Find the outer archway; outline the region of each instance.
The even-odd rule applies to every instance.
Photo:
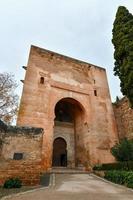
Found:
[[[84,144],[84,139],[85,127],[84,122],[85,112],[83,107],[79,102],[72,98],[64,98],[57,102],[57,103],[55,107],[55,111],[54,130],[54,139],[57,138],[64,138],[67,144],[67,166],[71,168],[77,167],[79,166],[83,166],[86,161],[85,151]],[[59,145],[55,147],[56,143],[54,143],[53,148],[53,166],[62,166],[61,162],[61,158],[57,160],[56,158],[55,160],[55,149],[57,147],[58,151],[57,149],[56,151],[59,152]],[[62,156],[66,157],[66,154]],[[58,157],[60,157],[59,154]]]
[[[66,142],[63,138],[59,137],[55,139],[53,145],[53,158],[52,165],[55,167],[60,167],[58,166],[66,167],[67,165],[67,144]]]

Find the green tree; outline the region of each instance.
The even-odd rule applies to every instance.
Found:
[[[115,146],[111,148],[111,151],[112,155],[117,159],[115,160],[122,161],[133,161],[133,141],[131,140],[127,140],[126,138],[124,139],[120,142],[121,143],[115,145]]]
[[[113,26],[113,35],[112,42],[114,46],[115,51],[114,52],[115,65],[114,70],[114,74],[119,77],[120,81],[120,85],[122,93],[128,97],[131,106],[133,109],[133,16],[125,7],[121,6],[120,6],[117,11],[115,20]]]

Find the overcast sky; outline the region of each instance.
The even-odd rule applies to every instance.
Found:
[[[112,34],[112,28],[118,6],[122,5],[127,7],[130,12],[133,13],[133,0],[62,0],[0,0],[0,72],[6,71],[15,74],[15,77],[19,84],[17,91],[20,96],[22,88],[22,84],[19,80],[24,78],[24,71],[20,66],[26,65],[28,60],[28,56],[31,44],[63,54],[95,64],[106,68],[111,95],[113,100],[115,99],[116,95],[121,96],[119,85],[119,81],[113,74],[113,68],[114,64],[113,55],[113,46],[111,42]]]

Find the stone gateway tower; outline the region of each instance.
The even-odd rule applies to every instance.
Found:
[[[110,148],[115,144],[118,139],[116,126],[107,80],[105,69],[88,63],[52,52],[35,46],[31,46],[29,58],[27,67],[25,67],[26,73],[18,117],[17,125],[22,126],[31,126],[45,129],[41,145],[41,162],[43,170],[49,170],[54,166],[58,167],[59,166],[72,168],[79,167],[87,170],[95,164],[113,162],[114,159],[110,152]]]

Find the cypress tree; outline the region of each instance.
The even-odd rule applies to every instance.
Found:
[[[114,71],[114,75],[118,76],[120,80],[120,85],[123,95],[126,95],[129,100],[131,106],[133,109],[133,16],[124,6],[120,6],[117,11],[115,20],[113,26],[113,31],[112,29],[113,35],[112,42],[114,46],[114,54],[115,64]]]

